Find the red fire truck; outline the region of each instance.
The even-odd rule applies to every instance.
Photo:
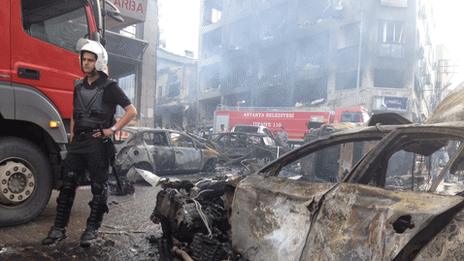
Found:
[[[236,125],[243,124],[257,126],[264,126],[274,131],[279,131],[283,126],[287,133],[291,142],[302,142],[308,129],[308,122],[334,123],[345,122],[363,123],[368,121],[369,115],[366,109],[361,106],[346,108],[338,108],[334,110],[309,108],[258,108],[236,107],[226,107],[216,110],[214,116],[214,131],[217,132],[224,130],[229,130]]]
[[[48,202],[53,188],[60,184],[60,164],[66,152],[67,129],[72,110],[72,93],[75,80],[82,76],[76,46],[78,42],[85,42],[85,38],[101,41],[104,28],[103,13],[118,19],[118,11],[105,11],[104,4],[97,0],[0,0],[0,171],[0,227],[27,222],[40,214]]]

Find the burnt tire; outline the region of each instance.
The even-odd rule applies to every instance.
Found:
[[[36,145],[24,139],[13,137],[0,138],[0,173],[0,185],[4,185],[0,197],[0,227],[22,224],[30,221],[39,215],[45,208],[49,201],[52,189],[52,175],[49,163],[43,151]],[[27,176],[32,178],[26,180],[26,186],[23,179],[18,182],[11,182],[16,184],[20,184],[19,189],[30,189],[27,197],[23,201],[13,202],[7,200],[15,197],[12,191],[5,190],[5,184],[10,182],[14,175],[21,177],[21,167],[16,174],[10,174],[10,178],[6,183],[7,175],[7,167],[12,165],[15,170],[17,166],[24,166],[23,171],[27,167]],[[20,192],[20,190],[14,192]]]
[[[211,173],[216,171],[216,167],[217,161],[216,159],[211,159],[209,160],[208,160],[205,164],[203,168],[203,171],[206,172]]]

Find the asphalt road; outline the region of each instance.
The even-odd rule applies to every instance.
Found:
[[[149,218],[155,206],[156,195],[159,189],[150,186],[136,185],[135,194],[128,196],[109,196],[109,211],[105,218],[99,234],[100,239],[95,246],[85,249],[79,247],[79,238],[85,226],[89,210],[88,202],[91,198],[90,187],[83,187],[78,190],[72,211],[70,223],[67,230],[68,238],[60,242],[55,246],[42,246],[40,242],[45,237],[53,223],[55,212],[57,192],[54,192],[46,209],[37,219],[27,224],[5,228],[0,228],[0,260],[157,260],[157,248],[149,242],[149,238],[158,238],[161,234],[160,226],[151,222]]]

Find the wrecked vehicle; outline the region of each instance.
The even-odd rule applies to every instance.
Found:
[[[156,206],[151,216],[151,220],[157,224],[161,224],[163,232],[163,237],[158,242],[160,256],[160,260],[173,260],[171,254],[171,249],[178,247],[182,247],[186,254],[198,261],[233,260],[237,259],[230,242],[230,227],[228,219],[229,209],[234,193],[233,181],[226,179],[205,179],[195,183],[188,181],[175,181],[162,184],[163,190],[158,193],[157,197]]]
[[[211,140],[215,148],[220,154],[219,161],[225,165],[232,165],[241,163],[244,160],[251,159],[255,159],[261,167],[288,151],[277,145],[274,139],[264,134],[256,134],[236,132],[230,132],[228,133],[221,133],[213,135]]]
[[[229,209],[230,240],[232,249],[248,260],[442,260],[447,259],[462,260],[464,256],[461,246],[464,240],[464,194],[464,122],[452,122],[420,125],[412,124],[387,126],[379,125],[335,133],[307,144],[283,156],[252,175],[243,178],[235,187],[230,208],[224,200],[224,209]],[[359,160],[347,167],[348,172],[339,177],[340,183],[313,178],[322,174],[302,175],[301,161],[312,154],[329,147],[357,143],[363,143],[377,141]],[[338,171],[329,175],[340,175]]]
[[[367,127],[354,132],[336,133],[308,144],[282,157],[257,173],[242,180],[236,188],[231,215],[231,239],[234,249],[250,260],[268,260],[271,256],[275,260],[412,260],[441,260],[452,257],[461,260],[464,256],[460,246],[464,236],[462,222],[464,199],[460,194],[464,189],[462,185],[464,140],[464,122],[454,122],[447,124],[388,126]],[[302,172],[295,172],[293,167],[303,158],[324,148],[351,142],[377,139],[384,136],[342,179],[341,183],[323,182],[309,178],[296,180],[288,178],[299,176]],[[428,159],[441,158],[445,161],[440,165],[427,164]],[[407,159],[398,164],[397,155]],[[441,157],[446,150],[448,157]]]
[[[156,129],[136,127],[124,128],[116,137],[116,144],[117,152],[115,162],[116,169],[118,173],[126,173],[130,168],[134,167],[159,174],[177,173],[181,173],[201,171],[211,172],[215,170],[217,161],[218,153],[213,149],[187,134],[179,131],[164,129]]]

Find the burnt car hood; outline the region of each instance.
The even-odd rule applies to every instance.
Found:
[[[448,255],[464,255],[464,250],[460,250],[459,244],[464,240],[464,223],[462,211],[451,217],[452,222],[439,219],[451,209],[462,209],[463,197],[457,196],[445,196],[428,193],[390,191],[369,186],[345,183],[319,183],[290,180],[277,177],[267,177],[255,174],[247,177],[238,184],[235,192],[230,220],[233,247],[247,259],[252,260],[388,260],[401,259],[401,254],[413,250],[418,236],[425,231],[430,231],[429,227],[431,223],[446,222],[446,227],[430,237],[431,241],[419,254],[416,258],[427,260],[443,257],[443,252],[435,249],[456,249]]]

